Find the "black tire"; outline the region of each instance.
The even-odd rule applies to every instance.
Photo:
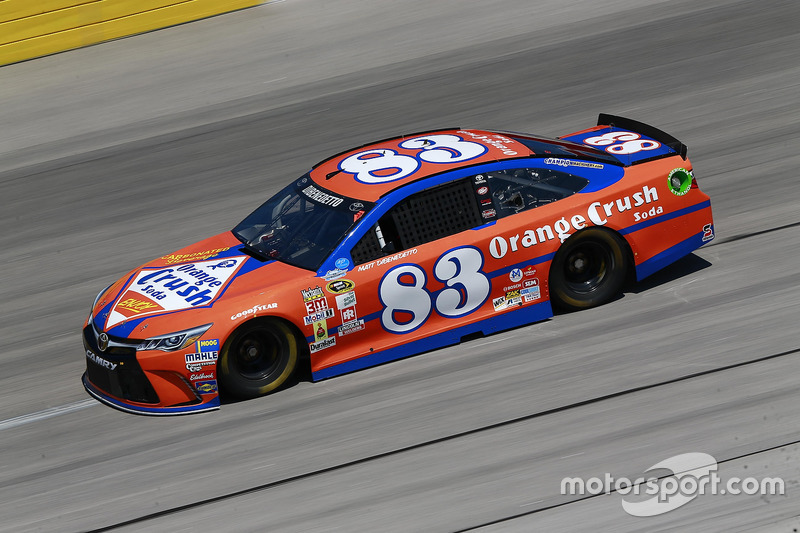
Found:
[[[626,279],[629,266],[627,244],[618,234],[610,230],[595,228],[590,228],[570,236],[558,250],[551,264],[549,282],[551,302],[558,308],[568,311],[586,309],[604,304],[619,294]]]
[[[235,331],[225,343],[220,354],[218,366],[218,380],[223,391],[239,399],[250,399],[269,393],[281,386],[291,377],[297,367],[300,348],[297,338],[288,324],[276,318],[261,318],[252,320]]]

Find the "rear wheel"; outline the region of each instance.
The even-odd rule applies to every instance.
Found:
[[[556,254],[551,264],[549,283],[551,300],[558,307],[565,310],[578,310],[597,306],[607,302],[619,293],[627,276],[628,264],[626,244],[620,236],[613,231],[596,228],[592,228],[577,233],[568,238]]]
[[[252,320],[234,332],[225,344],[220,355],[218,378],[223,391],[242,399],[254,398],[268,393],[283,385],[294,372],[297,366],[299,353],[299,345],[296,337],[288,324],[278,319],[270,318]]]

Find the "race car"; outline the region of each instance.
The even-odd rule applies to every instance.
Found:
[[[220,393],[247,400],[280,389],[301,366],[317,381],[504,330],[551,318],[554,308],[578,310],[600,305],[619,295],[627,278],[643,279],[715,238],[710,199],[698,188],[685,145],[667,133],[638,121],[601,113],[597,126],[555,139],[526,134],[455,128],[404,135],[348,150],[323,161],[278,192],[231,230],[148,262],[99,293],[82,330],[87,369],[82,379],[87,392],[103,403],[128,412],[161,415],[199,412],[220,407]]]

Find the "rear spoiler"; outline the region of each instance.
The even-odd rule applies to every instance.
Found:
[[[651,138],[667,146],[680,155],[682,159],[686,160],[687,156],[687,146],[671,135],[659,129],[644,123],[635,120],[613,115],[601,113],[598,117],[597,125],[615,127],[635,132]]]

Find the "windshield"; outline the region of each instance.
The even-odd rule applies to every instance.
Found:
[[[307,175],[276,194],[247,217],[231,231],[247,246],[260,255],[310,270],[316,271],[337,244],[344,238],[356,221],[371,208],[373,204],[335,194],[314,183]]]

